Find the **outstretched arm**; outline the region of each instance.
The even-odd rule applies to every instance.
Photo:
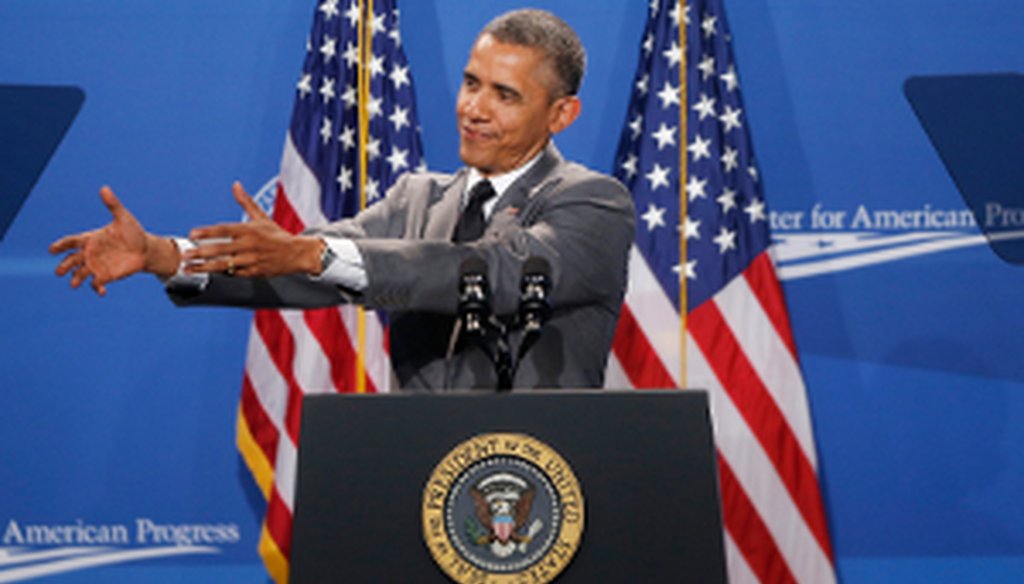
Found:
[[[102,228],[66,236],[50,244],[49,249],[51,254],[69,253],[58,265],[55,272],[58,276],[70,275],[71,287],[76,288],[91,278],[90,284],[97,294],[105,296],[107,284],[143,271],[167,277],[176,273],[181,259],[176,245],[170,240],[156,236],[146,231],[138,221],[122,204],[108,186],[100,189],[100,198],[112,215],[112,221]]]

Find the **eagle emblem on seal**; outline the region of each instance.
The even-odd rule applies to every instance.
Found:
[[[527,480],[508,472],[500,472],[485,477],[475,484],[470,490],[474,503],[475,521],[468,519],[466,523],[467,535],[476,545],[489,548],[494,555],[500,558],[506,558],[516,552],[525,553],[530,542],[543,527],[543,522],[537,518],[527,527],[536,490]]]

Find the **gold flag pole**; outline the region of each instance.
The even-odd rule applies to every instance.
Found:
[[[686,0],[679,0],[677,5],[679,37],[681,56],[679,67],[680,101],[680,162],[679,181],[680,203],[679,235],[680,241],[680,289],[679,300],[680,326],[680,372],[679,387],[684,389],[687,385],[687,337],[688,281],[686,273],[686,266],[688,258],[688,249],[685,229],[688,213],[688,202],[686,187],[688,181],[687,132],[688,111],[687,90],[687,36],[685,14]]]

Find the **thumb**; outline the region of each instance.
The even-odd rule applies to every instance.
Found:
[[[119,200],[109,186],[103,186],[99,192],[101,200],[115,219],[122,219],[126,215],[130,215],[127,210]]]
[[[235,181],[232,186],[232,192],[233,196],[246,214],[253,220],[260,219],[270,219],[267,215],[253,199],[248,195],[243,186],[239,181]]]

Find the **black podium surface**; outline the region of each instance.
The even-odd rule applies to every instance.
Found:
[[[557,451],[574,472],[584,499],[585,522],[578,550],[557,582],[725,582],[720,508],[706,394],[699,391],[561,391],[502,394],[326,395],[307,397],[304,404],[291,558],[293,584],[332,582],[450,582],[434,561],[423,536],[423,491],[439,463],[455,448],[475,436],[493,433],[527,434]]]

